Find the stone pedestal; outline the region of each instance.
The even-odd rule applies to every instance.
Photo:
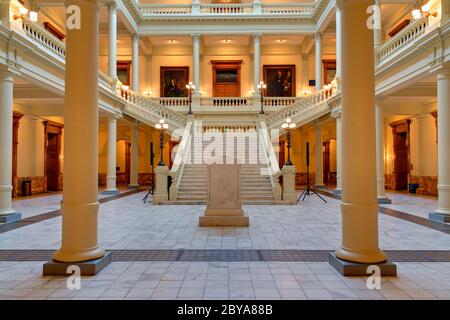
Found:
[[[283,201],[285,201],[294,204],[297,202],[297,192],[295,188],[295,182],[296,170],[295,166],[291,165],[285,165],[282,170],[283,180]]]
[[[245,216],[241,207],[240,186],[240,165],[220,165],[214,164],[208,166],[208,204],[204,216],[199,217],[199,227],[210,227],[227,226],[232,227],[249,225],[249,218]]]
[[[156,167],[155,178],[155,189],[153,197],[153,203],[155,204],[159,204],[159,203],[164,201],[168,201],[168,178],[169,170],[167,166],[158,166]]]

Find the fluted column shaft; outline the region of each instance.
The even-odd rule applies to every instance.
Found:
[[[108,134],[107,157],[107,167],[106,188],[104,193],[109,194],[114,194],[118,193],[116,185],[116,162],[117,156],[116,151],[117,129],[117,118],[113,116],[108,119]]]

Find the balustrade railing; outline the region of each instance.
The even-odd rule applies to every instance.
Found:
[[[140,11],[144,18],[149,17],[174,16],[201,15],[228,15],[232,16],[239,15],[309,15],[313,14],[315,6],[314,2],[306,3],[290,2],[292,3],[273,3],[251,4],[142,4],[140,7]]]
[[[248,14],[252,14],[253,12],[253,6],[250,4],[202,4],[200,8],[200,13],[203,14],[225,15]]]
[[[178,15],[188,15],[192,13],[192,4],[145,4],[141,6],[141,13],[145,16],[151,16]]]
[[[304,99],[304,97],[264,97],[264,106],[269,107],[283,107],[290,106]]]
[[[282,3],[278,4],[262,4],[262,10],[263,14],[280,15],[291,15],[304,14],[302,15],[308,14],[312,14],[314,10],[314,3]]]
[[[171,107],[187,107],[189,106],[189,102],[188,98],[178,97],[170,98],[172,97],[151,97],[153,98],[148,98],[153,102],[162,106]]]
[[[320,105],[326,102],[331,98],[335,96],[338,92],[336,85],[336,81],[333,81],[331,88],[321,90],[317,93],[303,98],[292,105],[283,108],[278,111],[272,113],[266,117],[266,121],[271,128],[277,127],[283,123],[286,118],[291,118],[295,123],[296,121],[294,118],[309,108]]]
[[[376,56],[379,64],[391,59],[391,58],[396,56],[400,52],[414,45],[417,40],[427,33],[427,29],[429,25],[429,18],[422,18],[422,19],[414,21],[402,30],[392,38],[384,43],[377,51]]]
[[[22,29],[29,38],[34,42],[40,45],[50,52],[55,54],[61,59],[65,59],[65,46],[63,42],[62,42],[39,25],[35,23],[26,20],[22,20]]]
[[[205,97],[200,99],[200,105],[203,107],[248,107],[253,106],[253,98],[249,97]]]

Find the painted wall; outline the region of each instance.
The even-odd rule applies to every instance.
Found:
[[[437,176],[437,154],[436,131],[435,120],[433,116],[429,114],[424,115],[423,124],[423,143],[420,147],[419,140],[419,122],[418,117],[412,117],[410,127],[410,161],[412,165],[411,175],[418,176]],[[394,171],[394,150],[392,129],[389,125],[389,123],[406,118],[405,116],[393,116],[385,118],[385,174],[392,174]],[[421,167],[422,172],[418,172]]]

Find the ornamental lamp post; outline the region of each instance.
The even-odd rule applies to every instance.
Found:
[[[292,122],[290,118],[288,118],[284,121],[286,122],[281,125],[282,129],[286,129],[287,142],[288,154],[288,158],[286,162],[285,161],[285,165],[293,165],[290,155],[291,143],[291,129],[295,128],[296,124]]]
[[[192,109],[192,94],[195,89],[195,84],[194,86],[193,82],[188,82],[190,83],[186,85],[186,89],[188,90],[189,94],[189,108],[188,115],[192,115],[193,114]]]
[[[260,110],[260,114],[265,114],[263,107],[264,101],[264,91],[267,87],[267,86],[262,80],[257,86],[258,91],[259,89],[260,97],[260,105],[261,109]]]
[[[168,124],[164,122],[166,121],[164,119],[160,119],[158,124],[155,125],[156,128],[160,130],[160,153],[161,151],[160,161],[158,164],[158,166],[165,166],[165,164],[163,160],[164,139],[164,133],[168,128]]]

